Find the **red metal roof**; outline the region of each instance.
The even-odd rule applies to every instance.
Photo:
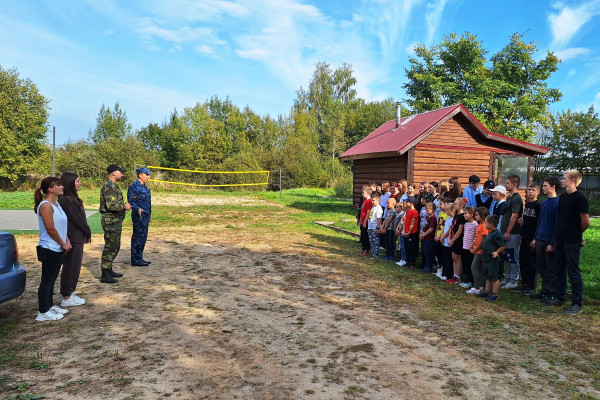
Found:
[[[400,126],[396,129],[396,120],[387,121],[374,131],[340,156],[341,159],[349,159],[369,157],[379,157],[390,156],[395,153],[402,154],[422,140],[432,131],[459,113],[465,116],[475,129],[483,138],[517,147],[538,154],[544,154],[548,152],[548,148],[489,132],[462,104],[458,104],[440,109],[405,117],[400,120]]]

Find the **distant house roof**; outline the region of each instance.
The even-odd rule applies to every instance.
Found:
[[[495,143],[507,145],[521,149],[528,153],[543,154],[548,152],[548,148],[490,132],[461,104],[451,106],[402,118],[398,128],[395,120],[386,122],[339,157],[343,159],[348,160],[359,158],[383,157],[403,154],[424,139],[437,128],[450,119],[460,114],[470,123],[480,138]]]

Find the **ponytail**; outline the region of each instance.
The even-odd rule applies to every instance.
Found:
[[[34,211],[37,215],[37,212],[39,205],[43,200],[44,196],[48,194],[48,189],[55,186],[57,184],[61,185],[61,180],[56,177],[50,176],[43,179],[40,185],[40,187],[35,190],[34,195]]]
[[[41,187],[39,187],[35,190],[34,195],[34,211],[37,215],[37,212],[39,205],[43,200],[43,196]]]

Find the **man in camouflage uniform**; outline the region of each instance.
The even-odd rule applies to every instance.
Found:
[[[126,170],[114,164],[107,166],[108,178],[101,189],[100,198],[100,212],[102,216],[101,222],[104,232],[105,245],[102,253],[101,264],[102,274],[100,280],[103,283],[117,283],[116,277],[121,277],[124,275],[113,271],[112,264],[120,249],[122,224],[126,211],[131,209],[130,203],[124,203],[123,195],[117,184],[122,178],[123,174]]]
[[[131,240],[131,264],[135,266],[148,266],[150,262],[144,260],[143,253],[147,238],[148,232],[148,226],[151,220],[151,192],[146,184],[151,173],[147,167],[136,168],[138,178],[129,186],[127,195],[128,201],[131,205],[131,214],[133,225],[133,232]]]

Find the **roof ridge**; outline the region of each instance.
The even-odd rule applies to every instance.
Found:
[[[424,115],[428,113],[434,112],[438,112],[447,108],[453,108],[461,105],[461,103],[459,103],[449,106],[443,107],[439,109],[432,110],[426,111],[419,113],[410,114],[406,116],[401,117],[401,120],[414,116],[415,117],[420,115]],[[384,124],[389,122],[396,121],[396,119],[393,119],[386,121]]]

